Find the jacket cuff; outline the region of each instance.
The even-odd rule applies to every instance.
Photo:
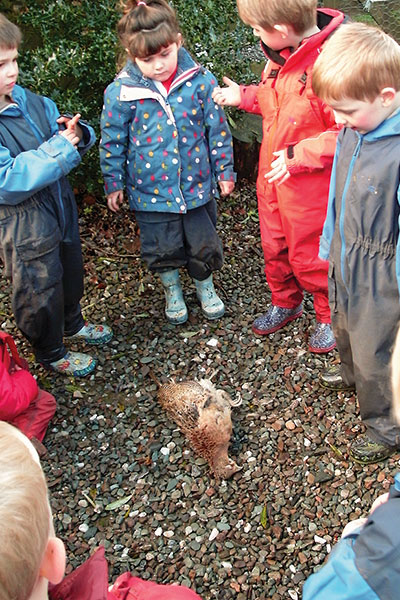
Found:
[[[65,137],[60,134],[57,134],[41,145],[42,150],[51,157],[56,159],[64,175],[66,175],[75,167],[79,164],[81,160],[80,155],[76,148]]]
[[[253,92],[249,86],[244,85],[240,85],[240,96],[241,98],[239,106],[237,108],[245,111],[250,112],[254,105],[254,99],[255,97]]]
[[[114,178],[104,178],[104,187],[105,195],[107,196],[113,192],[124,190],[125,187],[123,182]]]
[[[221,173],[217,175],[217,181],[231,181],[236,182],[237,180],[237,173],[233,171],[229,170],[226,170],[221,172]]]
[[[298,162],[295,157],[294,144],[290,144],[286,149],[285,156],[285,160],[289,174],[294,175],[300,173],[304,170]]]

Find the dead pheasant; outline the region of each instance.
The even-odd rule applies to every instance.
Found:
[[[234,461],[229,458],[228,451],[232,430],[231,413],[231,406],[238,405],[233,403],[228,393],[222,390],[217,390],[208,378],[197,381],[190,381],[161,385],[158,394],[159,401],[170,417],[179,427],[191,443],[195,451],[207,461],[217,479],[230,477],[240,469]]]

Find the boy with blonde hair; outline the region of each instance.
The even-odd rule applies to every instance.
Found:
[[[219,104],[235,106],[249,112],[261,114],[263,118],[263,138],[261,146],[257,191],[261,238],[265,261],[265,273],[271,292],[272,303],[266,313],[256,319],[253,324],[253,331],[259,335],[268,335],[301,316],[304,289],[312,294],[317,322],[308,339],[309,351],[319,353],[327,353],[335,347],[328,300],[327,274],[328,263],[318,258],[318,246],[326,211],[330,175],[338,130],[332,110],[314,95],[311,87],[313,66],[327,37],[344,21],[344,15],[340,11],[329,9],[317,9],[317,0],[236,0],[241,19],[253,28],[254,35],[261,38],[261,46],[268,60],[259,86],[242,86],[225,77],[224,82],[227,87],[214,89],[213,99]]]
[[[327,43],[314,67],[313,86],[315,92],[334,109],[336,121],[344,127],[339,136],[333,170],[327,214],[320,246],[320,257],[330,260],[329,289],[333,328],[341,360],[341,367],[334,367],[321,374],[320,383],[329,389],[342,390],[356,386],[361,418],[368,431],[354,440],[349,453],[355,461],[366,464],[382,460],[400,448],[400,426],[390,416],[392,397],[388,368],[396,330],[400,317],[400,246],[399,242],[400,192],[400,46],[384,32],[359,22],[342,26]]]
[[[125,573],[118,577],[114,585],[108,588],[108,570],[103,547],[99,548],[86,562],[64,579],[66,559],[64,543],[55,535],[48,498],[46,481],[36,452],[28,439],[14,427],[4,422],[0,423],[0,600],[73,600],[78,598],[88,600],[123,600],[129,596],[138,600],[201,600],[195,592],[183,586],[161,585]]]
[[[65,565],[65,552],[63,543],[54,536],[45,478],[36,452],[28,439],[14,427],[4,422],[0,422],[0,596],[0,600],[16,599],[21,600],[47,598],[47,580],[58,584],[64,575]]]

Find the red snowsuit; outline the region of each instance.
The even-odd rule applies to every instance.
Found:
[[[163,585],[150,581],[146,581],[132,575],[128,572],[120,575],[112,586],[108,587],[108,569],[107,562],[104,556],[104,548],[100,547],[89,559],[69,575],[58,585],[49,585],[49,600],[201,600],[200,596],[190,589],[183,586]]]
[[[36,381],[27,369],[27,362],[18,355],[12,336],[0,331],[0,419],[8,422],[15,426],[30,439],[35,437],[42,443],[48,424],[56,409],[56,402],[54,397],[49,393],[38,388]],[[16,370],[14,365],[18,365],[21,369]],[[12,352],[10,357],[9,350]]]
[[[266,277],[272,293],[272,305],[293,309],[302,302],[304,289],[313,294],[315,312],[319,322],[330,323],[327,282],[328,262],[318,258],[319,241],[326,213],[330,175],[339,127],[335,123],[333,111],[313,94],[311,83],[312,68],[324,41],[343,21],[344,14],[336,10],[324,9],[318,11],[318,25],[321,31],[304,40],[295,52],[284,58],[261,42],[262,47],[269,60],[263,73],[261,83],[257,86],[241,86],[241,103],[239,108],[249,112],[261,114],[263,118],[263,138],[261,146],[257,189],[261,239],[264,253]],[[286,163],[291,176],[282,184],[268,183],[264,176],[271,168],[271,163],[276,157],[271,153],[285,149]]]

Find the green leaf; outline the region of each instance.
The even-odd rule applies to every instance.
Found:
[[[184,338],[190,338],[195,336],[199,334],[201,332],[197,331],[188,331],[186,332],[180,332],[180,336]]]
[[[132,498],[133,494],[130,494],[130,495],[117,500],[106,505],[105,510],[115,510],[128,503],[131,498]]]
[[[267,507],[268,506],[264,505],[262,510],[260,518],[260,522],[261,526],[265,529],[267,528],[268,520]]]
[[[339,457],[341,458],[343,457],[343,453],[335,446],[332,444],[328,442],[328,445],[333,452]]]

